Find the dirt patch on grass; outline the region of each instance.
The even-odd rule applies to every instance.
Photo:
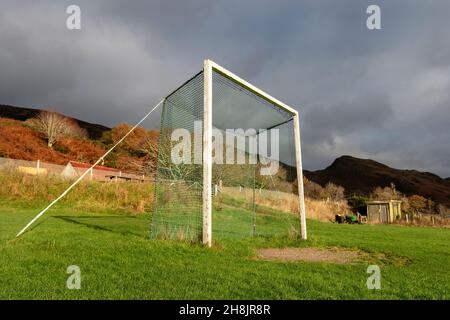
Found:
[[[259,259],[271,261],[293,261],[318,262],[340,264],[347,264],[356,263],[368,260],[369,256],[368,254],[362,251],[337,248],[266,248],[266,249],[257,249],[257,258]]]

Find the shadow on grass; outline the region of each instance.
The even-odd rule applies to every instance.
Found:
[[[114,216],[51,216],[54,218],[60,219],[67,222],[88,227],[95,230],[115,233],[127,236],[130,235],[139,237],[144,238],[148,237],[149,233],[149,222],[145,220],[134,218],[136,217]]]

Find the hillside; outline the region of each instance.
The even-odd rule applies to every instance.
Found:
[[[0,157],[34,161],[38,159],[45,162],[60,164],[65,164],[70,160],[76,160],[84,162],[92,162],[99,158],[105,151],[105,148],[88,139],[84,140],[69,138],[62,139],[54,149],[48,148],[47,144],[40,134],[32,129],[24,125],[22,121],[4,118],[0,118]]]
[[[87,138],[65,137],[57,141],[53,148],[49,148],[43,135],[25,124],[25,120],[34,117],[41,109],[22,108],[5,105],[0,105],[0,157],[34,161],[38,159],[45,162],[60,164],[65,164],[70,160],[88,163],[93,163],[102,155],[132,127],[126,124],[119,124],[111,129],[105,126],[91,123],[74,118],[70,118],[89,133]],[[137,128],[128,138],[128,139],[114,150],[105,161],[105,165],[126,171],[150,174],[154,163],[154,157],[144,150],[151,145],[155,145],[159,134],[157,130],[148,131],[143,128]]]
[[[41,110],[37,109],[17,107],[8,105],[0,105],[0,118],[5,118],[17,120],[22,121],[35,117]],[[79,126],[87,131],[90,138],[95,140],[101,138],[103,132],[111,130],[107,127],[99,124],[94,124],[77,119],[71,118],[76,121]]]
[[[399,191],[408,195],[417,194],[432,199],[437,202],[450,206],[450,178],[443,179],[435,174],[413,170],[402,170],[393,168],[369,159],[361,159],[349,156],[343,156],[334,160],[332,164],[323,170],[311,171],[304,170],[304,173],[307,178],[323,186],[330,182],[343,186],[348,194],[354,193],[363,194],[368,194],[377,186],[384,187],[394,183]]]
[[[41,110],[0,105],[0,157],[5,157],[28,160],[40,159],[44,161],[63,164],[70,160],[76,160],[84,162],[94,162],[110,145],[112,141],[99,140],[103,133],[107,132],[109,137],[120,138],[128,130],[126,125],[119,125],[112,130],[104,126],[74,119],[80,126],[88,131],[89,139],[63,139],[54,150],[48,148],[41,135],[23,124],[23,121],[36,115]],[[399,191],[408,195],[416,194],[432,199],[437,202],[450,206],[450,177],[444,179],[431,173],[412,170],[401,170],[393,168],[369,159],[361,159],[349,156],[343,156],[338,158],[329,166],[323,170],[311,171],[304,170],[305,177],[323,186],[330,182],[343,186],[347,193],[369,194],[376,186],[384,187],[394,183]],[[143,161],[154,163],[154,157],[143,154],[138,146],[145,133],[136,130],[136,137],[130,137],[127,142],[116,151],[106,163],[110,166],[126,170],[137,171],[142,165]],[[296,171],[286,165],[289,182],[295,178],[289,174]],[[151,140],[156,143],[158,132],[154,129]]]

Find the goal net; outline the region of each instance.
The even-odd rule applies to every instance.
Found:
[[[306,238],[306,231],[301,168],[300,137],[298,112],[211,61],[206,59],[204,69],[164,99],[162,111],[155,180],[154,203],[151,226],[151,237],[159,239],[174,239],[203,242],[211,245],[211,238],[239,238],[257,236],[290,236]]]

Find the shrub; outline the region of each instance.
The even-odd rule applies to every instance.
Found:
[[[323,188],[318,184],[304,177],[304,191],[305,197],[309,197],[309,198],[318,200],[319,199],[323,199],[325,196],[325,192]]]
[[[372,200],[401,200],[403,196],[403,194],[397,191],[395,186],[392,182],[390,187],[377,187],[373,190],[369,196],[371,201]]]
[[[422,196],[418,195],[413,195],[408,198],[410,209],[410,210],[413,214],[426,213],[433,213],[433,209],[434,205],[433,201],[429,200]]]

